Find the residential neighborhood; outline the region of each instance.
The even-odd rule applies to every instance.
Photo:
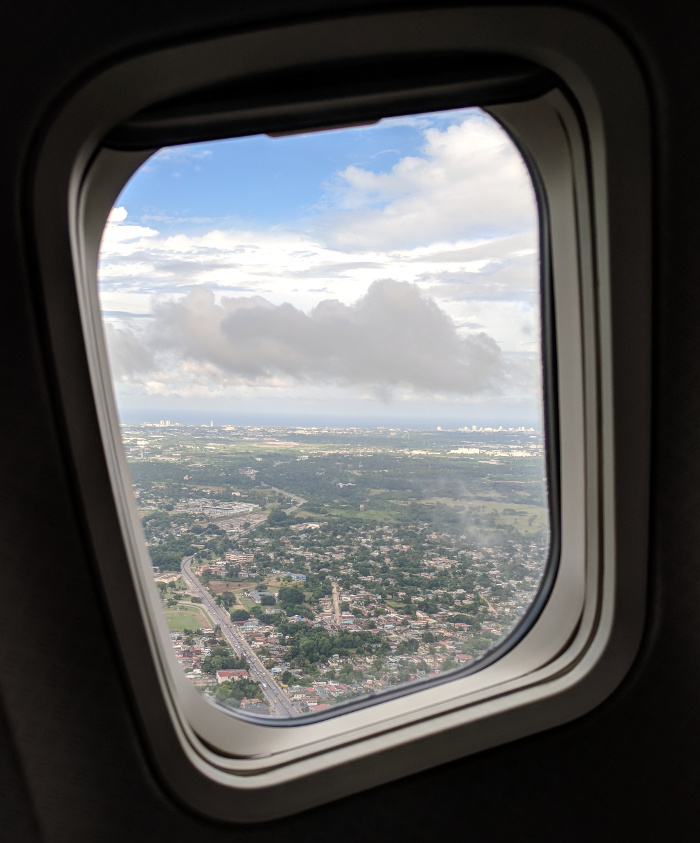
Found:
[[[252,713],[283,716],[320,712],[349,700],[383,692],[477,665],[481,656],[504,643],[526,613],[541,583],[549,552],[549,519],[545,461],[541,434],[529,430],[379,431],[338,430],[322,431],[236,429],[217,431],[171,427],[127,428],[124,442],[131,450],[134,487],[175,654],[191,683],[218,704]],[[284,696],[285,706],[275,704],[277,689]]]

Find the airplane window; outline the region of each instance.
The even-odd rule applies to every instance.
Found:
[[[590,711],[617,688],[636,657],[645,619],[646,535],[651,379],[651,119],[644,80],[628,47],[601,22],[566,10],[480,8],[406,11],[282,23],[113,59],[58,107],[39,144],[28,209],[57,405],[93,561],[148,753],[173,794],[205,816],[240,822],[270,820],[562,724]]]
[[[472,108],[381,120],[372,125],[281,137],[258,136],[164,148],[135,173],[114,205],[99,249],[99,291],[125,453],[171,647],[192,687],[217,706],[267,718],[319,717],[474,670],[504,652],[530,618],[551,554],[550,487],[545,435],[538,205],[528,167],[504,128],[483,110]]]

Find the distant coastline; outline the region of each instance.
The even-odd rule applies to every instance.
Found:
[[[478,428],[516,428],[523,427],[541,430],[543,426],[541,418],[528,416],[520,418],[484,418],[476,415],[462,419],[433,417],[428,419],[408,416],[350,416],[323,414],[296,414],[250,413],[230,411],[216,411],[171,409],[137,409],[133,410],[123,409],[120,414],[120,421],[126,425],[156,424],[165,419],[183,426],[212,426],[313,427],[357,428],[363,429],[396,428],[418,430],[455,430],[474,425]]]

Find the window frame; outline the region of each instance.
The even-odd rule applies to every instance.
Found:
[[[286,24],[185,45],[153,49],[104,69],[66,97],[43,129],[39,157],[28,170],[33,196],[26,229],[28,254],[35,253],[47,339],[54,362],[55,406],[64,423],[64,447],[113,633],[148,748],[163,781],[188,805],[222,820],[255,821],[280,816],[562,723],[589,711],[617,687],[634,659],[644,623],[646,535],[639,527],[647,512],[650,396],[650,167],[648,106],[642,77],[625,45],[604,24],[578,13],[553,9],[503,7],[395,12]],[[149,565],[123,452],[101,325],[95,280],[99,242],[108,211],[125,181],[152,152],[121,152],[101,147],[103,137],[137,110],[192,88],[246,74],[253,63],[269,69],[299,66],[309,58],[342,55],[348,61],[401,49],[419,58],[432,50],[490,51],[527,59],[556,74],[562,87],[533,100],[488,108],[520,145],[538,174],[548,206],[546,256],[551,266],[561,495],[560,567],[549,599],[523,639],[484,669],[327,719],[296,725],[233,717],[202,700],[191,687],[163,642],[163,626],[155,590],[145,574]]]

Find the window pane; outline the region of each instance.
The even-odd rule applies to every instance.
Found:
[[[99,276],[100,294],[126,455],[173,646],[188,677],[213,703],[280,717],[326,711],[338,703],[470,667],[513,631],[533,601],[547,563],[550,535],[543,415],[538,213],[532,181],[517,149],[502,128],[479,108],[383,120],[373,126],[278,138],[260,136],[160,150],[134,175],[114,207],[102,241]]]

